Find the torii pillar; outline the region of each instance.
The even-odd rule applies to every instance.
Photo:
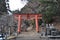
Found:
[[[19,34],[21,31],[21,15],[19,15],[18,18],[18,30],[17,30]]]
[[[35,19],[36,27],[36,32],[39,32],[38,20],[38,15],[35,15]]]

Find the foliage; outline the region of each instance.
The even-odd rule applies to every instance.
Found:
[[[38,25],[40,26],[43,22],[41,19],[39,20],[38,21]]]
[[[43,4],[42,8],[43,6],[43,10],[40,12],[43,13],[44,17],[43,15],[43,18],[46,24],[47,23],[48,23],[52,21],[52,17],[55,15],[56,15],[57,4],[58,3],[52,0],[50,1],[43,0],[41,0],[39,1]]]
[[[0,0],[0,15],[2,15],[6,14],[7,11],[6,6],[5,0]]]
[[[29,2],[21,11],[21,13],[40,13],[44,15],[43,17],[45,24],[47,20],[48,23],[52,21],[52,17],[55,16],[57,11],[56,12],[57,6],[57,2],[54,0],[28,0]]]

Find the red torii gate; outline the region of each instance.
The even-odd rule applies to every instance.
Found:
[[[34,19],[35,19],[36,27],[36,32],[39,32],[38,20],[38,19],[42,19],[42,14],[14,14],[15,19],[18,20],[18,30],[17,30],[19,34],[21,31],[21,23],[22,19],[31,19],[29,20]]]

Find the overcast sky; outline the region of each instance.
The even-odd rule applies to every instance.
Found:
[[[9,0],[9,2],[10,10],[13,11],[18,9],[21,10],[21,8],[22,8],[26,5],[28,1],[26,0],[22,1],[20,0]]]

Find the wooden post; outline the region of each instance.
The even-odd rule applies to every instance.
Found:
[[[36,25],[36,32],[39,32],[38,21],[38,15],[35,15],[35,19]]]
[[[22,32],[21,31],[21,15],[19,15],[18,18],[18,33]]]

